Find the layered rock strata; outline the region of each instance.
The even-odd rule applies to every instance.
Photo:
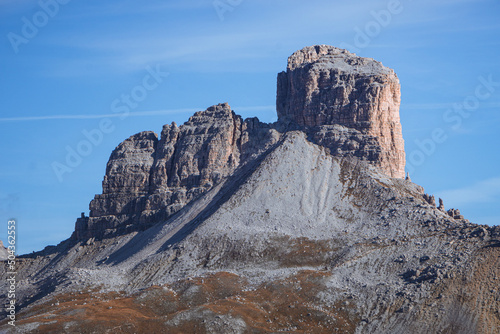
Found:
[[[279,133],[268,125],[259,122],[257,118],[243,120],[232,111],[228,104],[219,104],[192,116],[185,124],[178,126],[174,123],[164,126],[159,140],[155,133],[150,131],[142,132],[132,136],[123,142],[113,151],[107,164],[106,173],[103,182],[103,193],[94,197],[90,204],[90,217],[83,217],[77,220],[74,238],[81,240],[93,237],[100,238],[147,228],[153,224],[166,219],[190,202],[223,180],[242,164],[256,157],[279,140]]]
[[[345,141],[346,145],[342,150],[378,165],[387,175],[404,179],[405,155],[399,114],[400,96],[400,86],[398,77],[393,70],[372,59],[359,57],[345,50],[324,45],[303,48],[289,57],[287,70],[278,74],[277,99],[277,107],[278,119],[282,122],[296,124],[316,133],[321,126],[320,132],[334,132],[323,137],[335,137],[340,124],[351,132]],[[318,144],[333,147],[336,151],[339,146],[337,141],[331,143],[321,137],[314,136]],[[337,128],[330,127],[337,124]]]

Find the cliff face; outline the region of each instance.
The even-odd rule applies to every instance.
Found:
[[[315,127],[322,127],[322,131],[338,132],[327,126],[340,125],[360,132],[349,144],[354,155],[375,163],[389,176],[403,178],[405,165],[404,144],[399,116],[400,94],[400,86],[398,78],[393,70],[372,59],[359,57],[345,50],[325,45],[304,48],[288,58],[287,71],[278,74],[277,103],[278,119],[283,122],[291,122],[316,131]],[[319,137],[315,137],[318,144],[329,147],[333,146]]]
[[[274,144],[279,138],[279,133],[268,125],[260,123],[255,117],[244,121],[232,111],[228,104],[219,104],[192,116],[185,124],[178,126],[174,123],[164,126],[159,141],[156,134],[149,131],[136,134],[124,141],[113,151],[108,162],[103,183],[103,193],[94,197],[90,204],[90,217],[78,219],[75,230],[75,239],[82,240],[93,238],[101,238],[145,229],[158,222],[167,219],[191,201],[218,184],[242,164],[254,158]]]
[[[287,71],[279,74],[277,100],[278,124],[264,124],[253,118],[245,120],[235,114],[227,104],[220,104],[198,112],[181,126],[174,124],[164,126],[159,141],[155,133],[148,131],[132,136],[120,144],[112,153],[108,163],[103,183],[103,192],[90,203],[90,217],[77,219],[74,237],[78,240],[107,237],[145,229],[158,222],[169,218],[187,204],[227,178],[239,167],[256,158],[276,143],[285,131],[298,129],[307,133],[309,140],[328,149],[330,153],[338,157],[353,156],[377,166],[382,172],[391,177],[403,178],[405,161],[404,148],[399,117],[400,90],[398,79],[394,71],[371,59],[358,57],[344,50],[324,45],[305,48],[293,54],[288,60]]]

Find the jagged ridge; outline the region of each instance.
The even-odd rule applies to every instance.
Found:
[[[404,146],[399,118],[400,89],[398,79],[393,70],[372,59],[362,58],[343,50],[328,46],[322,45],[302,49],[293,54],[288,60],[287,72],[279,73],[277,100],[278,124],[265,124],[254,118],[244,120],[233,112],[227,103],[213,106],[192,116],[189,121],[179,127],[174,123],[163,127],[160,141],[153,132],[147,131],[132,136],[119,145],[112,153],[108,163],[103,183],[103,193],[90,202],[90,217],[83,217],[77,220],[73,240],[108,237],[145,229],[160,221],[168,219],[188,203],[225,179],[239,167],[256,158],[279,140],[284,132],[298,129],[307,133],[311,141],[328,149],[330,153],[340,157],[353,156],[378,166],[387,176],[403,178],[404,174]]]

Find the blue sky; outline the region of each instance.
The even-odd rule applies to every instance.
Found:
[[[8,218],[16,218],[18,222],[18,253],[27,253],[61,241],[70,236],[80,212],[88,212],[88,202],[100,191],[107,160],[113,148],[132,134],[145,130],[161,131],[162,125],[174,121],[181,124],[195,111],[226,101],[243,117],[257,116],[264,122],[275,121],[276,74],[286,68],[287,56],[304,46],[326,44],[347,48],[361,56],[373,58],[394,69],[400,78],[402,89],[401,119],[411,178],[428,192],[443,197],[447,208],[458,207],[472,222],[495,225],[500,222],[500,153],[500,60],[500,2],[491,0],[392,1],[258,0],[108,1],[48,0],[40,1],[0,0],[0,86],[1,90],[0,141],[2,160],[0,167],[0,239],[6,240]],[[57,174],[53,166],[68,165],[66,159],[70,150],[86,153],[79,159],[69,160],[73,166]],[[94,144],[85,146],[86,134],[94,134]],[[155,82],[150,72],[162,72]]]

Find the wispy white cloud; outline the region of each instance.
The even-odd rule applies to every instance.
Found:
[[[500,24],[495,24],[497,25],[490,25],[470,26],[463,26],[458,28],[448,29],[443,28],[438,31],[435,31],[435,33],[450,33],[469,32],[491,31],[500,30]]]
[[[500,177],[496,177],[481,181],[475,184],[461,188],[441,191],[437,193],[439,197],[443,198],[444,201],[450,203],[456,207],[487,202],[500,202]]]
[[[294,5],[281,1],[271,5],[267,2],[260,1],[256,3],[243,3],[230,13],[238,16],[238,11],[253,12],[235,21],[219,22],[216,12],[213,8],[206,8],[213,12],[213,20],[195,22],[188,29],[169,29],[168,25],[162,29],[150,26],[144,27],[132,26],[127,29],[110,28],[105,32],[88,29],[79,31],[70,38],[63,32],[52,35],[43,42],[52,47],[64,47],[80,50],[83,58],[59,59],[46,71],[53,74],[82,75],[78,68],[85,68],[86,63],[91,63],[95,69],[118,69],[122,71],[135,70],[151,63],[182,64],[201,64],[212,63],[207,68],[216,63],[224,64],[232,60],[253,60],[268,56],[277,44],[284,46],[295,45],[299,39],[310,40],[320,35],[330,35],[331,39],[338,38],[339,34],[346,34],[346,39],[355,34],[352,23],[353,19],[362,23],[357,5],[347,3],[333,4],[321,1],[317,3],[304,3],[293,1]],[[171,11],[179,6],[186,6],[184,2],[175,2],[164,4],[157,3],[140,7],[141,10]],[[115,8],[116,4],[105,5],[102,9],[100,3],[98,13],[111,13],[127,10],[127,8]],[[212,1],[198,1],[188,6],[202,7],[208,5],[212,7]],[[324,43],[333,43],[333,40],[323,40]],[[290,22],[289,17],[295,17],[294,21]],[[309,24],[311,19],[315,21],[314,25]]]
[[[227,14],[228,20],[220,22],[210,0],[195,0],[191,1],[153,1],[138,5],[133,2],[114,2],[85,5],[82,13],[77,13],[75,17],[64,16],[67,20],[78,22],[87,21],[95,15],[112,17],[135,12],[151,12],[165,14],[165,24],[160,30],[156,24],[137,25],[133,21],[127,26],[116,26],[112,22],[104,29],[95,30],[90,27],[73,32],[70,38],[65,30],[51,35],[43,41],[50,47],[63,47],[75,50],[81,55],[69,59],[65,56],[54,60],[42,70],[45,76],[71,77],[112,72],[131,72],[144,68],[147,64],[158,63],[176,66],[183,70],[202,72],[246,71],[247,67],[241,65],[244,60],[252,61],[277,53],[277,45],[291,51],[297,50],[297,45],[303,46],[319,42],[327,44],[354,44],[355,27],[363,29],[368,22],[374,20],[370,12],[387,9],[388,1],[359,0],[355,3],[351,2],[278,0],[272,2],[260,0],[246,1]],[[438,22],[445,16],[455,15],[443,9],[456,4],[457,0],[437,2],[424,0],[420,2],[402,1],[403,12],[394,16],[390,24],[383,28],[382,34],[391,30],[399,30],[404,26],[422,25],[431,20]],[[185,26],[169,22],[176,20],[171,14],[190,9],[202,9],[208,11],[203,14],[203,20],[196,20]],[[424,48],[437,42],[431,38],[417,44],[412,37],[404,41],[395,41],[393,47]],[[435,34],[436,26],[431,28],[419,28],[418,33]],[[370,47],[388,47],[387,43],[375,44],[375,39]],[[233,61],[240,61],[238,65],[227,64]],[[472,0],[460,0],[467,3]],[[236,16],[238,20],[229,20]]]
[[[151,1],[138,3],[136,2],[126,2],[122,1],[108,2],[96,2],[95,4],[89,3],[85,4],[82,11],[65,16],[65,19],[70,20],[76,20],[81,19],[88,20],[91,18],[106,16],[116,17],[131,14],[157,13],[163,11],[182,10],[207,9],[213,7],[212,1],[202,0],[192,0],[188,1],[180,0],[158,1]],[[18,1],[16,0],[0,0],[1,1]]]
[[[59,120],[72,120],[95,119],[123,117],[123,114],[114,113],[112,114],[94,114],[64,115],[48,115],[34,116],[12,117],[8,117],[0,118],[0,122],[25,122],[36,121]],[[202,108],[183,108],[181,109],[158,110],[154,111],[136,111],[127,113],[127,117],[140,117],[174,114],[192,113],[206,109]],[[275,110],[275,106],[268,105],[264,106],[253,106],[235,107],[234,110],[242,112],[262,111]]]
[[[91,119],[114,118],[119,117],[123,117],[122,114],[115,113],[113,114],[91,114],[69,115],[50,115],[34,116],[12,117],[8,117],[0,118],[0,122],[18,122],[33,121],[56,120],[74,120]],[[201,108],[187,108],[183,109],[160,110],[154,111],[141,111],[129,112],[126,117],[138,117],[171,114],[188,113],[192,113],[197,111],[204,110]]]
[[[167,37],[159,36],[157,32],[144,32],[144,36],[127,36],[123,38],[100,37],[94,38],[90,35],[79,39],[78,45],[66,40],[67,47],[79,49],[84,53],[92,52],[92,56],[78,57],[70,59],[60,59],[56,62],[52,62],[42,72],[45,76],[54,77],[66,77],[88,75],[94,72],[99,75],[110,72],[130,72],[140,70],[150,64],[163,64],[167,67],[173,67],[201,71],[212,71],[216,72],[233,71],[230,62],[235,60],[244,61],[254,61],[267,57],[276,41],[265,33],[256,31],[242,33],[226,32],[218,34],[202,33],[194,35],[174,36]],[[240,70],[245,71],[245,67],[240,66]]]

